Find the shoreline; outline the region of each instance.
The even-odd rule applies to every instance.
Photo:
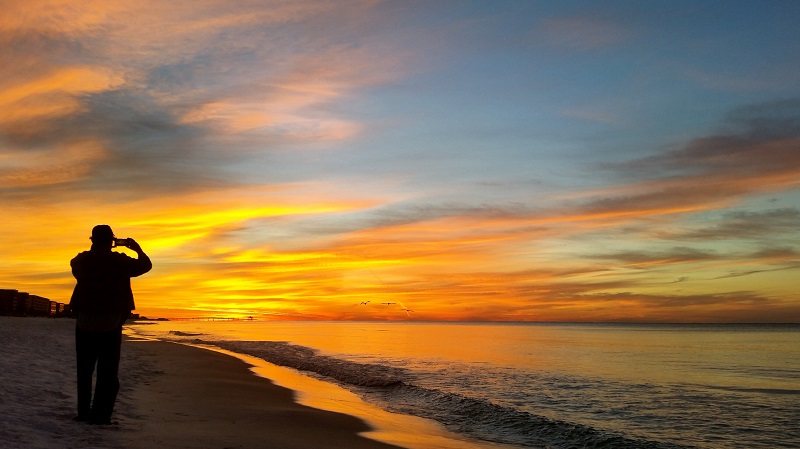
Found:
[[[303,448],[314,447],[368,449],[400,449],[400,447],[364,437],[360,434],[372,430],[365,422],[350,415],[313,408],[298,403],[293,392],[251,372],[249,364],[233,356],[216,353],[206,349],[157,340],[148,340],[126,337],[123,343],[123,358],[129,366],[122,368],[121,379],[123,386],[113,419],[120,424],[110,427],[107,436],[123,448],[195,448],[199,449],[226,448]]]
[[[365,422],[370,429],[359,433],[373,440],[408,449],[507,449],[517,447],[509,445],[484,441],[477,441],[449,431],[437,422],[415,416],[391,412],[363,400],[356,394],[329,381],[316,379],[294,369],[275,365],[257,357],[238,353],[212,346],[186,343],[175,343],[191,346],[237,358],[250,366],[251,374],[268,380],[273,384],[292,390],[296,403],[317,409],[346,414]]]

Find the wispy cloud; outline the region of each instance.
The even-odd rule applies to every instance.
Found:
[[[713,260],[717,259],[719,256],[711,252],[689,247],[675,247],[668,251],[652,253],[648,252],[636,252],[628,251],[606,254],[599,254],[591,256],[591,258],[609,260],[614,260],[622,263],[626,266],[638,268],[644,268],[650,266],[665,265]]]
[[[793,208],[784,208],[756,212],[744,211],[733,211],[724,213],[719,221],[709,221],[702,228],[663,234],[663,238],[688,241],[700,241],[747,238],[759,239],[792,233],[800,227],[800,210]]]
[[[787,173],[795,173],[800,165],[800,155],[795,151],[800,132],[800,98],[757,104],[737,109],[730,113],[723,125],[724,131],[714,135],[696,139],[681,148],[663,153],[659,155],[622,164],[619,168],[627,170],[643,170],[645,174],[661,173],[685,176],[690,180],[698,176],[709,178],[725,177],[736,178],[744,176],[750,180],[775,181],[786,180],[784,186],[791,187],[797,184],[787,180]]]
[[[32,188],[77,183],[76,189],[102,185],[109,193],[124,191],[133,183],[143,190],[167,192],[190,187],[237,183],[224,168],[237,164],[262,161],[273,149],[291,144],[352,139],[360,130],[359,123],[323,108],[366,86],[383,83],[402,73],[402,50],[393,51],[383,42],[380,49],[336,43],[336,35],[343,41],[366,29],[363,17],[369,14],[371,2],[352,2],[347,9],[328,2],[244,2],[231,9],[227,2],[213,1],[186,3],[145,2],[134,5],[123,2],[72,3],[53,1],[20,3],[18,15],[4,14],[0,29],[4,59],[21,65],[25,70],[6,70],[0,78],[0,137],[5,160],[20,158],[32,162],[0,166],[4,191],[24,186]],[[52,178],[55,168],[35,163],[52,155],[64,163],[72,147],[96,148]],[[343,26],[330,28],[335,15]]]
[[[613,189],[614,195],[599,196],[585,206],[587,213],[614,215],[641,214],[645,215],[682,213],[721,209],[734,205],[748,196],[796,189],[800,184],[800,153],[796,150],[800,144],[800,100],[789,100],[747,107],[733,112],[725,125],[731,131],[708,137],[698,138],[676,150],[669,151],[650,157],[613,165],[608,167],[620,175],[621,179],[640,179],[629,184],[616,185]]]

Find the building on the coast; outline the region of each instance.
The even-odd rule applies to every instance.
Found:
[[[11,316],[45,316],[56,317],[69,316],[69,305],[57,302],[41,296],[19,291],[15,289],[0,289],[0,315]]]
[[[51,310],[50,303],[51,301],[47,298],[33,294],[29,294],[26,303],[26,310],[27,314],[37,316],[49,316]]]
[[[7,289],[0,289],[0,315],[11,315],[13,314],[16,302],[16,296],[18,292],[17,290]]]

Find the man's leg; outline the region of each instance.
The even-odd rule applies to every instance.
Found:
[[[94,400],[91,413],[91,422],[99,424],[105,424],[110,423],[111,416],[119,389],[119,381],[118,376],[120,357],[122,331],[120,327],[112,331],[102,333],[97,362],[97,377]]]
[[[77,420],[89,420],[91,412],[92,388],[92,378],[98,356],[95,335],[87,331],[83,331],[76,326],[75,338],[76,348],[78,410]]]

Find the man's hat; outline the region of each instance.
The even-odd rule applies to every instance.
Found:
[[[114,233],[109,225],[97,225],[92,229],[92,233],[91,240],[94,242],[111,242],[115,237]]]

